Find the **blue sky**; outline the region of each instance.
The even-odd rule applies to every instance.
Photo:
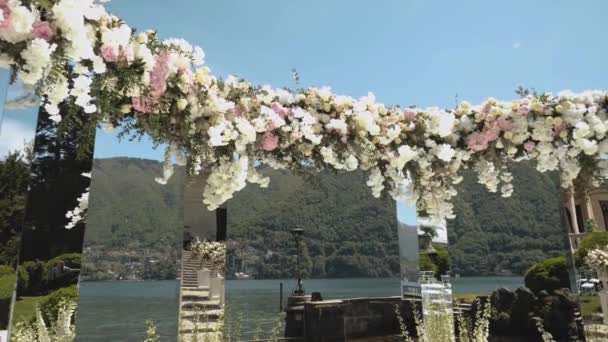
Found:
[[[452,107],[457,99],[478,103],[491,96],[502,99],[515,98],[514,90],[519,84],[545,91],[573,90],[578,91],[593,88],[608,89],[608,69],[605,62],[608,49],[605,37],[608,27],[604,15],[608,10],[608,2],[601,0],[568,1],[564,0],[510,1],[466,0],[455,1],[411,0],[358,1],[348,0],[226,0],[218,1],[114,0],[106,5],[109,10],[140,30],[157,29],[162,38],[181,37],[204,48],[208,66],[219,76],[238,75],[259,84],[271,84],[278,87],[292,85],[290,68],[297,67],[303,85],[330,86],[337,93],[360,97],[372,90],[380,101],[389,104]],[[117,143],[114,137],[100,134],[96,146],[96,157],[128,155],[160,159],[163,151],[153,151],[148,144]],[[0,139],[7,136],[4,129]]]

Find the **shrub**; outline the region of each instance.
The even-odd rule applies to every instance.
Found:
[[[27,293],[29,286],[29,274],[26,268],[19,266],[17,270],[17,291],[19,295],[22,295]]]
[[[70,302],[76,303],[78,299],[78,290],[75,284],[74,286],[65,287],[53,292],[45,299],[40,303],[40,311],[42,314],[45,321],[54,321],[57,317],[59,308],[60,308],[62,303]]]
[[[556,257],[554,258],[547,259],[535,264],[527,271],[524,279],[526,287],[527,287],[536,293],[542,290],[546,290],[550,292],[557,289],[570,287],[570,283],[568,271],[567,261],[565,257]]]
[[[70,268],[75,268],[80,269],[81,267],[81,261],[82,259],[81,254],[77,253],[70,253],[68,254],[63,254],[56,257],[52,259],[47,262],[47,267],[50,268],[56,265],[57,262],[62,261],[64,262],[65,266],[66,266]]]
[[[608,232],[591,232],[586,234],[579,244],[578,248],[575,254],[575,263],[577,267],[583,266],[585,263],[585,259],[590,250],[608,245]]]
[[[19,295],[36,295],[44,293],[47,289],[48,277],[48,273],[47,262],[37,260],[35,261],[26,261],[19,266],[19,279],[27,273],[27,281],[23,282],[19,281]]]
[[[11,267],[6,265],[0,265],[0,277],[7,275],[13,275],[15,274],[15,270]]]

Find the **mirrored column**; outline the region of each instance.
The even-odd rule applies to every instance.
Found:
[[[457,303],[458,334],[470,336],[479,333],[493,339],[539,340],[549,336],[556,341],[584,341],[584,332],[581,323],[576,293],[571,288],[569,259],[570,251],[567,244],[566,229],[563,224],[560,200],[559,177],[557,173],[539,173],[531,162],[521,162],[510,166],[513,176],[514,191],[511,197],[503,198],[498,193],[491,193],[478,183],[475,175],[471,173],[466,175],[454,203],[456,218],[448,222],[449,248],[453,278],[454,297]]]
[[[567,229],[571,270],[570,277],[572,291],[578,294],[581,315],[585,330],[587,341],[602,340],[608,338],[608,274],[598,262],[607,251],[608,241],[608,189],[604,184],[598,187],[586,188],[575,186],[561,191],[563,221]]]
[[[181,342],[214,341],[220,341],[224,336],[225,283],[226,275],[226,217],[227,213],[225,208],[209,211],[203,203],[202,195],[208,174],[203,172],[197,175],[187,175],[184,192],[184,225],[183,246],[181,264],[181,273],[179,315],[179,334]]]
[[[173,175],[167,179],[161,179],[163,174],[164,146],[154,147],[147,135],[132,141],[127,138],[118,139],[117,135],[121,129],[109,130],[98,129],[93,165],[89,204],[86,216],[86,233],[84,238],[83,267],[80,279],[80,293],[76,324],[76,341],[91,342],[100,341],[143,341],[147,336],[147,328],[153,326],[161,341],[177,341],[177,327],[179,295],[179,279],[178,261],[180,257],[183,223],[183,208],[184,166],[174,165]]]
[[[0,74],[0,182],[0,190],[0,340],[6,340],[10,324],[11,308],[14,301],[16,285],[16,270],[18,263],[20,240],[25,210],[25,204],[30,175],[31,150],[34,138],[38,113],[37,101],[31,101],[25,104],[18,101],[26,97],[36,99],[31,95],[26,93],[19,83],[9,84],[8,79],[8,71],[3,70]]]
[[[41,323],[37,319],[39,311],[47,330],[52,331],[57,322],[59,310],[70,311],[75,304],[77,293],[77,286],[81,263],[82,239],[84,228],[83,224],[70,225],[69,213],[79,206],[79,200],[88,187],[90,180],[86,175],[91,169],[91,153],[94,142],[95,125],[90,119],[90,115],[79,111],[71,112],[68,125],[61,126],[56,123],[43,108],[38,108],[36,98],[28,94],[24,94],[11,101],[12,108],[20,108],[33,104],[37,115],[35,121],[36,132],[28,154],[30,162],[28,193],[25,198],[25,217],[22,230],[17,273],[17,288],[15,302],[13,308],[10,334],[16,336],[38,329]],[[10,121],[7,112],[3,127],[7,128]],[[22,124],[26,116],[19,118]]]

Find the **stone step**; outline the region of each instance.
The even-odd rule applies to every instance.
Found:
[[[211,332],[215,331],[219,328],[219,324],[216,322],[194,322],[187,320],[181,320],[180,323],[180,333],[190,333],[194,332],[196,326],[199,332]]]
[[[186,320],[193,321],[198,317],[198,322],[213,322],[218,320],[223,313],[223,309],[215,309],[211,310],[202,311],[192,310],[183,310],[180,312],[182,320]]]
[[[181,304],[181,310],[203,310],[207,311],[210,310],[221,309],[220,302],[219,300],[207,300],[203,301],[182,301]]]

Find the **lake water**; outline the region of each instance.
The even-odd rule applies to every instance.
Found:
[[[142,341],[146,330],[145,320],[154,320],[161,335],[161,341],[176,341],[179,285],[177,281],[115,282],[81,282],[80,287],[80,296],[77,317],[77,342]],[[227,281],[226,290],[227,318],[238,317],[242,323],[243,335],[253,336],[258,328],[267,332],[279,316],[280,297],[280,284],[283,283],[283,307],[286,303],[286,299],[296,286],[295,280],[257,280]],[[324,299],[400,296],[399,279],[381,278],[379,279],[312,279],[304,281],[304,287],[308,293],[315,291],[320,292]],[[454,293],[488,293],[500,287],[516,288],[523,284],[522,277],[462,277],[452,279]]]

